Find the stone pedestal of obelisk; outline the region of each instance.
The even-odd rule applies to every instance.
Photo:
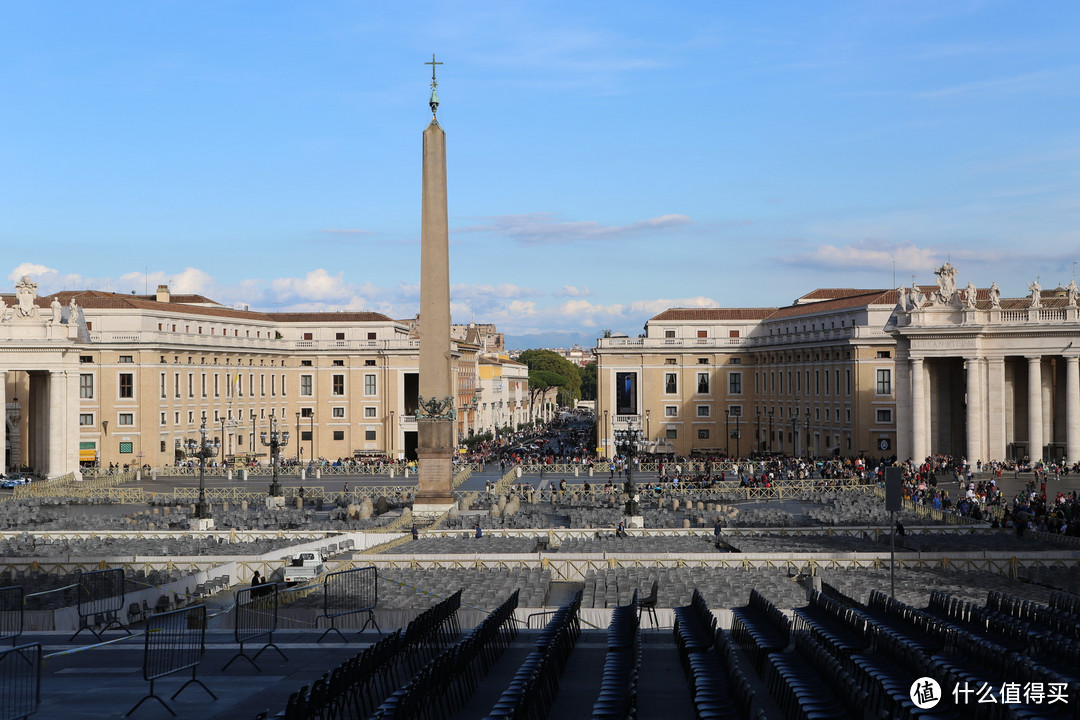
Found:
[[[445,134],[434,117],[438,102],[433,82],[432,105],[433,119],[423,134],[423,170],[421,288],[419,328],[419,378],[417,420],[418,489],[413,508],[413,515],[442,514],[453,504],[452,487],[452,460],[455,447],[455,411],[450,330],[449,266]]]

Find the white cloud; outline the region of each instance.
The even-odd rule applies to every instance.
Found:
[[[13,283],[18,282],[23,276],[27,276],[40,282],[46,277],[58,276],[59,272],[55,269],[39,264],[28,262],[23,262],[14,268],[8,275],[8,280]]]
[[[896,270],[913,271],[923,271],[941,264],[943,254],[938,248],[920,247],[912,243],[893,243],[872,239],[865,239],[846,245],[837,246],[827,244],[821,245],[806,253],[776,258],[780,263],[824,270],[890,270],[895,262]]]
[[[345,282],[343,271],[331,276],[323,267],[309,272],[301,278],[277,278],[272,281],[271,287],[280,302],[290,298],[299,298],[317,302],[334,301],[343,302],[351,295],[351,291]]]
[[[579,287],[567,285],[563,285],[557,295],[560,295],[572,297],[579,297],[588,296],[592,294],[591,290],[587,287]]]
[[[488,224],[457,228],[454,232],[493,233],[506,237],[526,245],[559,244],[579,241],[620,239],[630,236],[678,228],[694,223],[687,215],[669,214],[621,225],[603,225],[594,221],[559,221],[553,213],[532,213],[530,214],[498,216],[490,218]]]

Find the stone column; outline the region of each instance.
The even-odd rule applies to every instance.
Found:
[[[911,363],[912,410],[912,460],[918,465],[929,455],[928,438],[928,427],[927,400],[925,391],[926,379],[923,358],[912,358]]]
[[[966,358],[965,364],[966,374],[966,397],[967,401],[966,418],[967,439],[966,454],[968,462],[974,467],[977,460],[983,459],[982,430],[984,419],[981,374],[981,364],[978,357]]]
[[[906,356],[897,358],[896,367],[896,445],[895,450],[897,458],[901,461],[912,458],[912,406],[911,367],[909,358]]]
[[[1066,365],[1066,462],[1073,463],[1080,461],[1080,357],[1074,356],[1065,357]]]
[[[7,371],[0,370],[0,411],[2,411],[2,416],[0,416],[0,472],[6,472],[8,459],[6,453],[7,431],[6,387],[7,375]]]
[[[65,377],[65,420],[66,424],[65,453],[65,472],[74,472],[77,478],[81,480],[80,457],[80,449],[81,431],[79,421],[80,408],[79,393],[79,370],[68,370]]]
[[[65,472],[63,459],[65,450],[66,432],[66,419],[63,412],[64,380],[64,375],[62,371],[53,370],[48,372],[48,413],[46,423],[48,430],[48,451],[46,472],[48,477],[55,477]]]
[[[1032,461],[1041,459],[1044,440],[1043,435],[1043,412],[1041,356],[1027,357],[1028,366],[1028,455]]]
[[[1006,430],[1005,361],[1004,357],[993,357],[988,359],[987,378],[987,391],[986,395],[988,404],[986,409],[987,421],[987,460],[1005,460],[1007,445]]]

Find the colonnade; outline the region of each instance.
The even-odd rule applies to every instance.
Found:
[[[9,448],[7,413],[9,383],[15,380],[16,370],[0,370],[0,408],[4,408],[4,417],[0,425],[0,467],[4,472],[18,471],[23,464],[30,465],[39,476],[54,477],[78,470],[79,444],[79,376],[77,372],[62,369],[32,370],[26,372],[25,397],[20,406],[19,426],[21,430],[19,446]]]
[[[920,460],[934,453],[963,454],[970,462],[1009,459],[1015,455],[1019,459],[1080,461],[1080,355],[1034,353],[1017,356],[995,355],[971,355],[956,357],[933,355],[897,357],[898,457]],[[958,436],[954,427],[961,423],[963,427],[963,443],[952,441]],[[951,411],[960,407],[965,408],[962,418]],[[963,382],[952,381],[962,368]]]

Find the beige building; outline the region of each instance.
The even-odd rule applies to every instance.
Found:
[[[896,439],[896,404],[893,381],[895,340],[884,330],[896,303],[896,291],[845,289],[815,290],[783,308],[671,308],[646,322],[644,337],[598,339],[598,439],[601,454],[609,454],[614,445],[614,431],[631,423],[642,431],[648,452],[745,456],[753,452],[768,452],[881,456],[893,455]]]
[[[5,468],[30,467],[50,477],[73,471],[81,464],[162,466],[183,459],[181,442],[196,436],[204,416],[212,436],[221,439],[220,459],[257,457],[264,464],[269,456],[259,437],[273,423],[292,434],[282,460],[336,459],[370,455],[414,458],[417,440],[418,340],[409,336],[409,326],[377,313],[265,313],[228,308],[200,295],[172,295],[164,285],[151,297],[92,291],[66,291],[38,299],[33,282],[5,299],[7,319],[0,323],[0,337],[7,340],[0,358],[7,412],[4,432]],[[454,361],[458,392],[460,436],[494,429],[482,426],[477,408],[478,344],[455,344]]]

